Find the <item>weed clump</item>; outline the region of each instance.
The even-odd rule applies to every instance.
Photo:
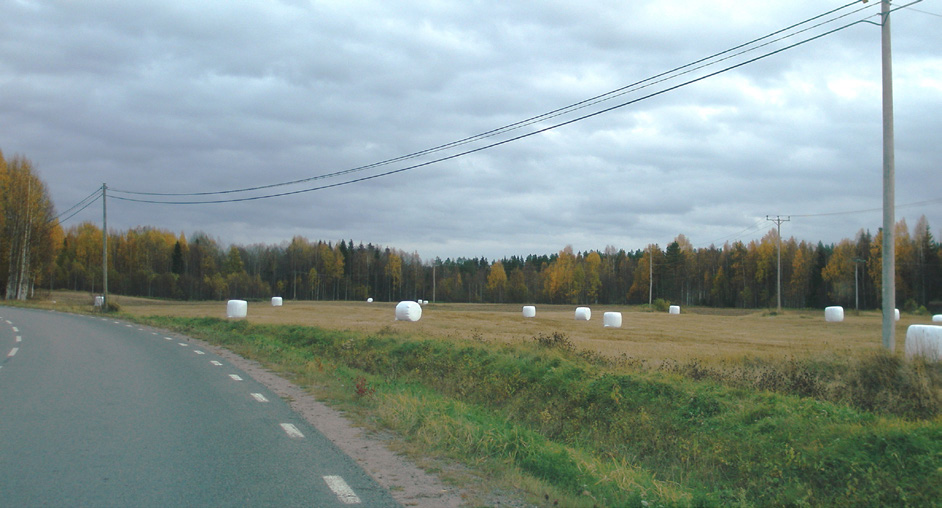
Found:
[[[575,345],[566,334],[557,331],[549,335],[541,333],[532,339],[542,348],[555,349],[565,352],[570,353],[574,352],[576,349]]]

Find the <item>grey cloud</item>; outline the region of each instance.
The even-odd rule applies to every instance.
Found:
[[[623,4],[428,2],[268,2],[246,0],[222,4],[183,2],[8,2],[0,6],[0,150],[25,154],[38,165],[60,209],[67,208],[104,182],[117,189],[174,192],[210,191],[276,183],[354,168],[455,141],[621,87],[836,7],[779,1],[732,6],[665,1]],[[630,250],[655,242],[664,245],[682,232],[699,245],[746,230],[766,214],[835,212],[880,206],[879,28],[863,23],[813,43],[606,114],[502,146],[387,177],[274,199],[202,206],[145,205],[114,201],[114,228],[145,224],[177,231],[203,230],[227,243],[280,243],[297,234],[324,240],[350,239],[419,252],[424,257],[552,253],[571,243],[578,251],[613,245]],[[942,66],[934,48],[942,46],[938,18],[904,10],[894,13],[899,204],[935,198],[931,185],[942,153],[932,134],[938,132]],[[277,192],[344,182],[476,148],[656,91],[653,86],[565,116],[434,154],[297,186],[273,188]],[[852,214],[795,220],[788,229],[803,240],[832,242],[879,225],[879,214]],[[936,230],[942,223],[942,204],[900,210],[912,225],[923,212]],[[73,221],[99,219],[91,209]]]

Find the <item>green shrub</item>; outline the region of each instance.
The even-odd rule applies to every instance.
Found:
[[[670,302],[664,299],[658,298],[653,301],[652,305],[653,309],[657,312],[667,312],[670,307]]]

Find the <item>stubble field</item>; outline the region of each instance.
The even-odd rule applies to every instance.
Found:
[[[564,334],[579,348],[595,351],[607,356],[628,357],[654,363],[666,360],[686,361],[694,358],[706,362],[743,358],[779,359],[816,357],[826,355],[857,355],[882,348],[880,312],[847,312],[842,323],[825,323],[823,310],[787,310],[779,316],[766,311],[719,309],[683,309],[680,315],[646,311],[638,307],[594,306],[590,321],[575,321],[574,316],[575,305],[538,305],[536,318],[524,318],[519,304],[431,304],[424,307],[422,317],[418,322],[395,321],[395,303],[285,301],[283,307],[273,307],[267,302],[249,302],[247,319],[250,323],[307,325],[329,329],[373,333],[393,331],[418,338],[513,342],[530,341],[539,335]],[[226,317],[226,302],[155,302],[151,300],[117,297],[123,311],[139,316]],[[897,350],[902,351],[908,325],[930,323],[929,316],[903,315],[896,328]],[[622,312],[622,328],[605,328],[602,317],[605,311]]]

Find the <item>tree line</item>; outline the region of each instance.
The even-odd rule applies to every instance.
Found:
[[[695,248],[680,234],[664,248],[653,244],[642,250],[628,251],[610,246],[601,251],[574,252],[569,245],[553,255],[510,256],[499,260],[468,258],[423,260],[418,253],[350,241],[312,241],[300,236],[278,245],[224,245],[202,231],[188,237],[146,226],[120,232],[109,231],[109,291],[118,294],[192,300],[237,298],[262,299],[277,296],[299,300],[383,300],[424,299],[442,302],[545,303],[574,304],[638,304],[660,299],[679,305],[751,308],[775,308],[777,301],[777,237],[774,229],[757,241],[727,243],[719,247]],[[782,305],[797,308],[837,305],[867,309],[880,308],[882,231],[875,235],[862,230],[852,239],[828,245],[790,239],[781,241]],[[923,216],[912,233],[904,220],[896,224],[897,302],[914,309],[942,299],[942,251]],[[66,229],[55,259],[53,287],[92,292],[101,292],[101,230],[89,222]]]
[[[282,297],[299,300],[387,300],[421,299],[443,302],[598,304],[639,304],[658,299],[684,306],[771,308],[777,305],[778,236],[775,228],[758,240],[695,249],[682,233],[663,248],[655,244],[631,252],[608,245],[602,250],[575,252],[570,245],[553,254],[506,257],[502,259],[467,258],[423,260],[418,253],[351,241],[327,242],[298,236],[280,244],[225,245],[203,231],[187,235],[145,226],[122,231],[107,232],[109,293],[187,300]],[[88,221],[62,230],[45,187],[29,161],[19,155],[7,162],[0,152],[0,279],[6,298],[26,299],[39,288],[66,289],[96,293],[102,292],[102,230]],[[784,307],[797,308],[839,305],[869,309],[880,308],[882,232],[860,230],[854,238],[827,245],[789,239],[781,241],[781,298]],[[942,302],[942,249],[924,215],[911,231],[904,219],[895,225],[897,303],[908,311]]]

